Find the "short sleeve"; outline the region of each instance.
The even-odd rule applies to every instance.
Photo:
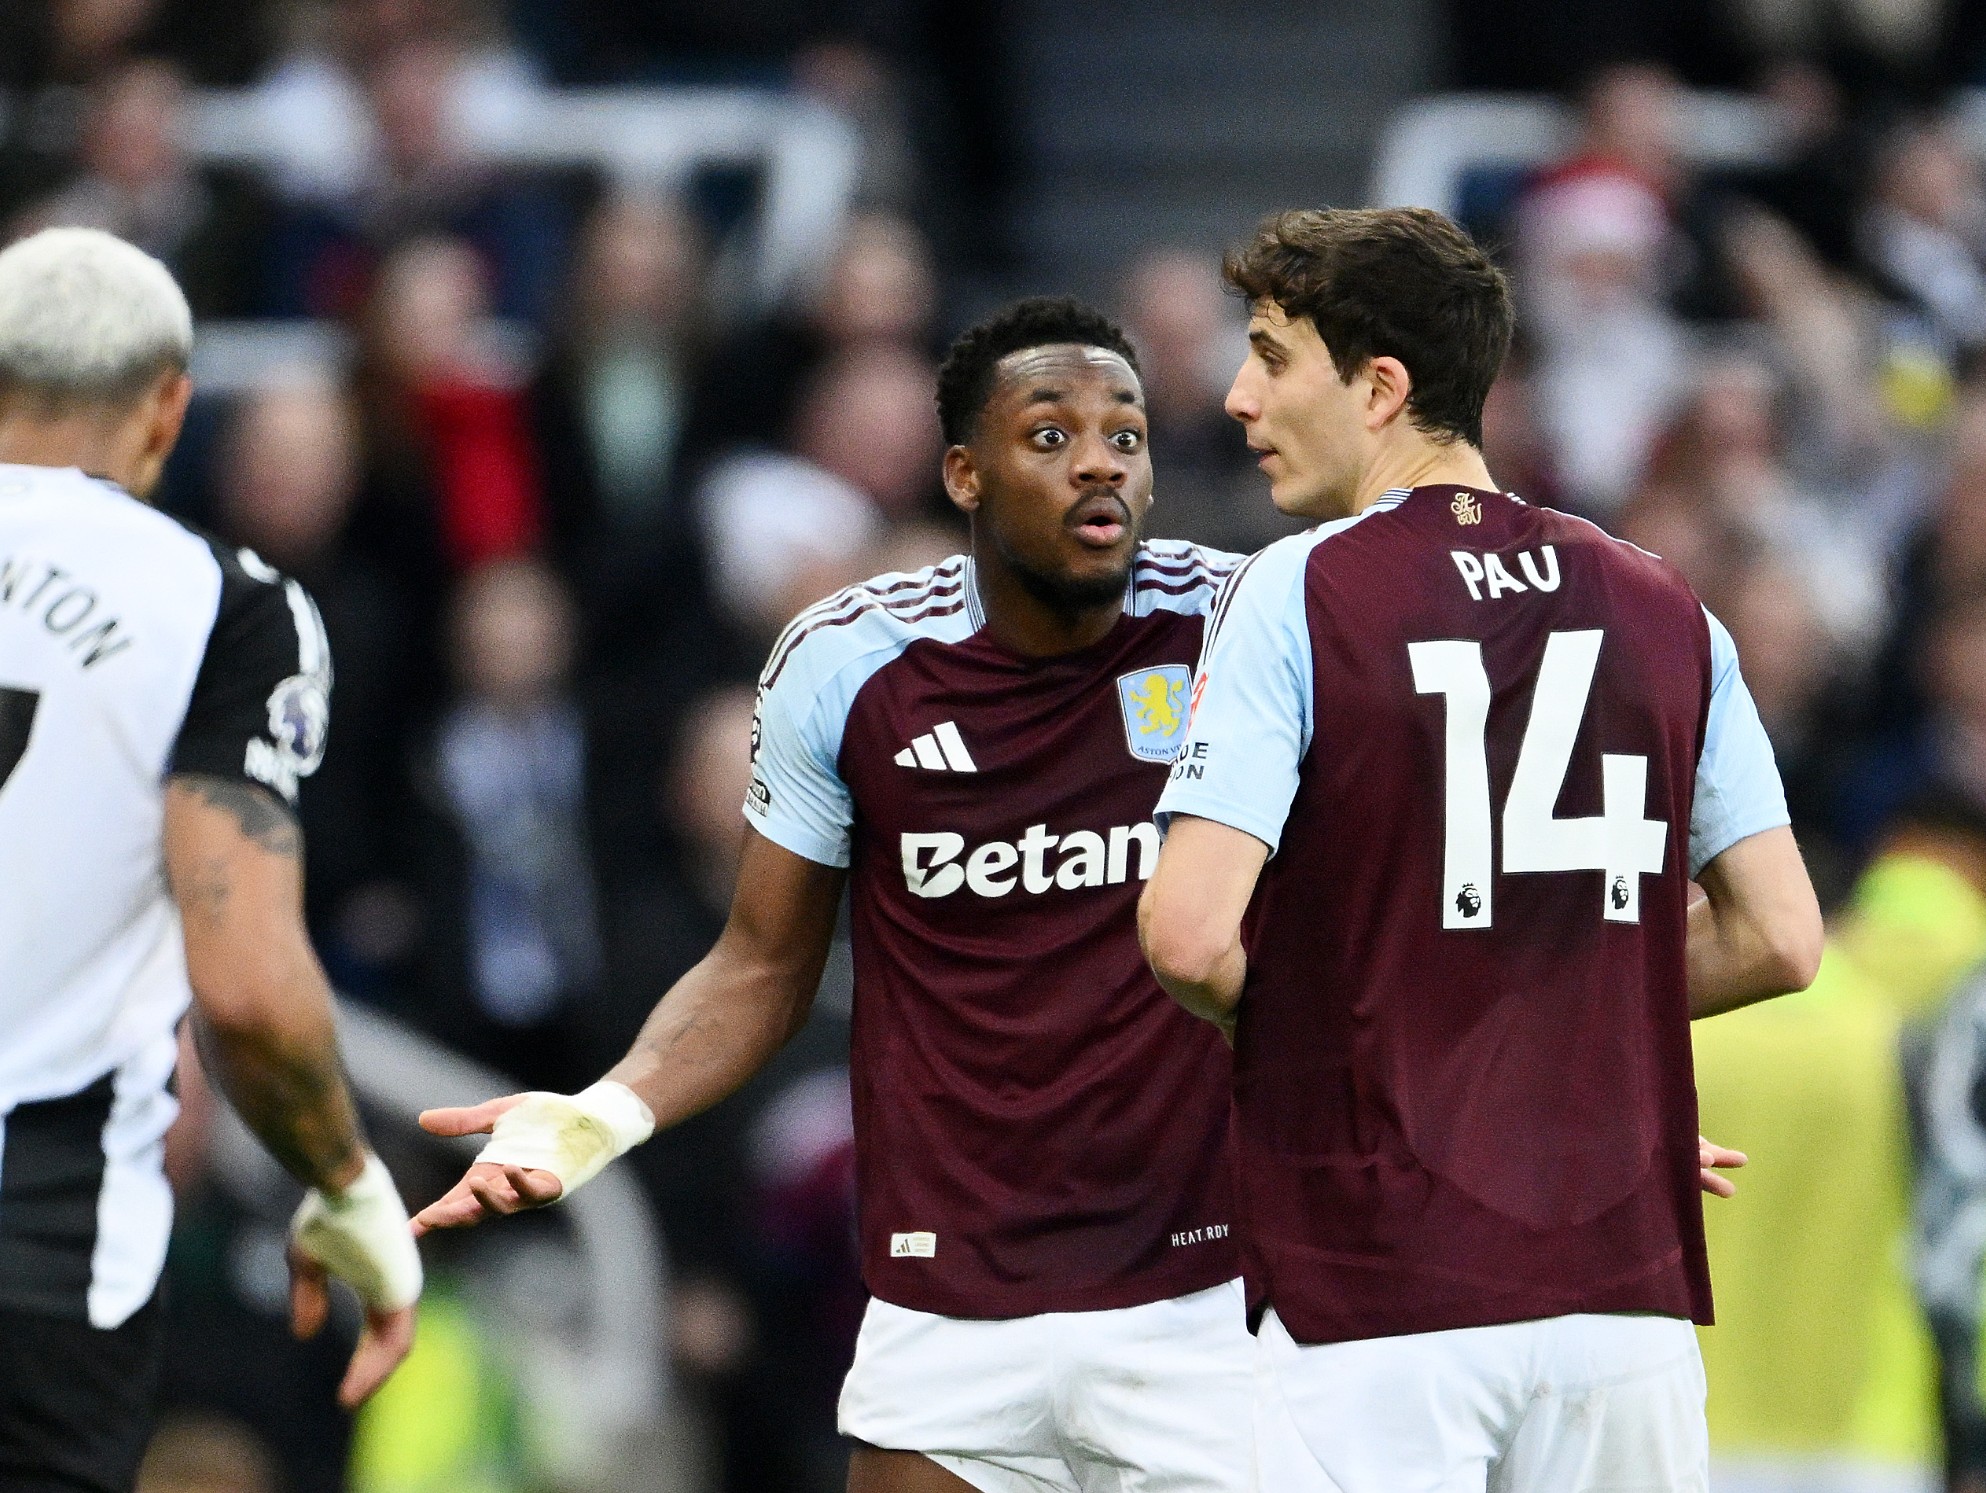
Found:
[[[1706,864],[1738,841],[1790,822],[1784,791],[1770,742],[1741,674],[1735,644],[1726,627],[1705,609],[1711,640],[1712,689],[1703,748],[1697,771],[1690,834],[1690,873],[1694,877]]]
[[[1187,735],[1158,804],[1157,817],[1162,829],[1174,814],[1187,814],[1223,823],[1259,839],[1274,852],[1298,786],[1299,765],[1309,746],[1312,724],[1311,644],[1304,610],[1303,579],[1311,546],[1300,538],[1268,548],[1231,576],[1215,606],[1194,685],[1193,707]]]
[[[831,709],[834,692],[811,689],[807,670],[788,666],[771,684],[761,684],[752,729],[752,773],[744,810],[746,819],[759,833],[793,853],[826,866],[845,867],[849,864],[853,799],[837,768],[843,718]]]
[[[167,769],[168,773],[208,775],[259,783],[294,805],[301,782],[320,766],[328,740],[332,667],[329,646],[318,612],[303,586],[271,569],[249,550],[234,552],[214,546],[223,579],[215,618]]]

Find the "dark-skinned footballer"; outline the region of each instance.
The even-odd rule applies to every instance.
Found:
[[[1022,301],[959,338],[939,377],[947,492],[971,521],[971,551],[930,569],[857,584],[798,615],[774,649],[761,678],[742,870],[727,928],[710,954],[663,998],[626,1060],[580,1096],[524,1095],[426,1117],[431,1130],[496,1135],[460,1185],[417,1217],[419,1227],[455,1227],[551,1200],[623,1149],[725,1097],[765,1062],[807,1016],[846,886],[856,958],[852,1065],[862,1272],[873,1298],[840,1403],[854,1493],[1111,1488],[1233,1493],[1247,1482],[1249,1349],[1230,1214],[1226,1043],[1164,996],[1137,949],[1134,903],[1159,851],[1151,811],[1185,727],[1189,676],[1215,590],[1237,557],[1139,537],[1154,483],[1133,349],[1116,326],[1073,301]]]

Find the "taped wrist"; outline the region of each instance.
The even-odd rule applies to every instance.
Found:
[[[563,1197],[590,1179],[615,1158],[648,1139],[655,1129],[652,1111],[632,1090],[616,1081],[602,1080],[573,1096],[534,1091],[496,1121],[491,1138],[476,1161],[548,1171],[560,1180]]]
[[[337,1196],[315,1188],[308,1191],[292,1222],[291,1237],[298,1250],[350,1285],[368,1308],[391,1311],[413,1304],[422,1292],[422,1266],[410,1231],[408,1215],[390,1173],[377,1155],[368,1155],[363,1172]]]

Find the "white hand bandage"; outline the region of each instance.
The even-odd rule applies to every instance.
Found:
[[[290,1226],[292,1240],[298,1250],[350,1285],[369,1309],[395,1310],[412,1304],[422,1293],[422,1266],[411,1234],[408,1216],[389,1171],[376,1155],[369,1155],[364,1170],[347,1189],[335,1197],[315,1188],[307,1193]]]
[[[654,1114],[629,1087],[605,1079],[572,1096],[534,1090],[495,1122],[491,1139],[476,1161],[548,1171],[559,1179],[565,1197],[620,1155],[653,1135]]]

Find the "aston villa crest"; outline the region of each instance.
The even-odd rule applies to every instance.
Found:
[[[1168,664],[1119,676],[1117,683],[1129,751],[1135,758],[1156,763],[1170,763],[1184,738],[1188,719],[1187,696],[1191,670],[1184,664]]]

